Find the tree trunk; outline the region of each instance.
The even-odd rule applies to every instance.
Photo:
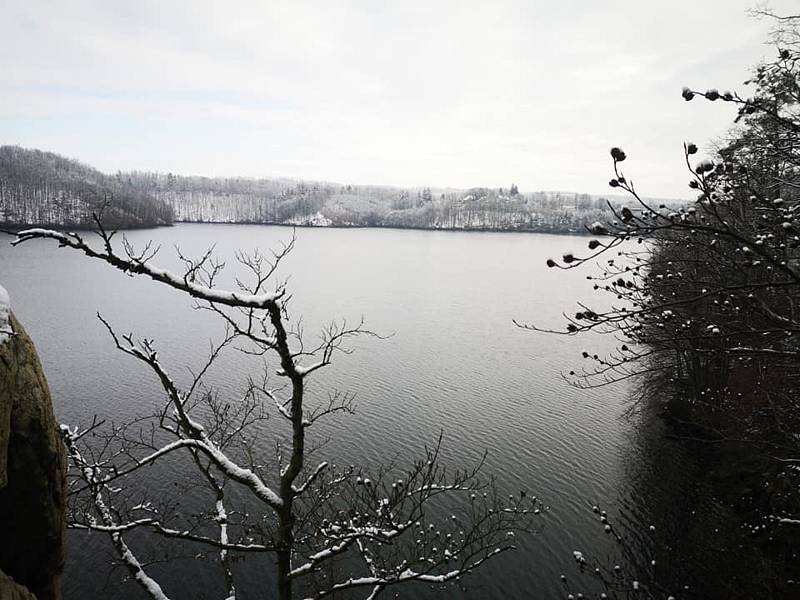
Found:
[[[279,600],[292,600],[293,596],[293,582],[289,575],[291,568],[291,556],[293,544],[293,538],[294,518],[291,513],[292,508],[290,503],[284,510],[279,513],[278,543],[279,547],[277,554],[278,580],[278,596]]]

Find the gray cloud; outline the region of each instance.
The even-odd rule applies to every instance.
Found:
[[[5,8],[0,30],[0,131],[2,142],[47,148],[80,158],[105,170],[152,168],[184,173],[298,176],[350,182],[410,185],[519,185],[521,189],[563,189],[603,192],[609,169],[608,146],[623,145],[630,155],[629,172],[647,195],[686,195],[681,150],[683,139],[704,142],[724,134],[734,113],[729,106],[680,100],[681,85],[740,89],[750,67],[773,50],[763,45],[768,25],[745,15],[752,3],[739,0],[692,2],[592,2],[556,2],[87,2],[19,2]],[[772,4],[777,11],[793,8],[789,0]]]

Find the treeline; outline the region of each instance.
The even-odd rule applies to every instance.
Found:
[[[120,178],[108,176],[84,164],[52,153],[26,149],[15,146],[1,146],[0,151],[0,223],[11,226],[41,225],[82,228],[93,226],[92,213],[100,210],[105,205],[102,218],[109,227],[147,227],[169,224],[173,221],[171,207]]]
[[[0,150],[0,222],[9,225],[41,225],[82,228],[93,226],[92,213],[108,202],[103,217],[109,227],[148,227],[178,222],[271,224],[311,226],[413,228],[432,229],[524,231],[559,233],[585,233],[585,223],[610,218],[607,198],[585,194],[557,192],[520,193],[515,185],[505,188],[478,187],[467,190],[345,185],[284,179],[214,178],[134,171],[107,175],[79,162],[51,153],[4,145]]]
[[[546,232],[582,232],[586,221],[609,216],[606,199],[583,194],[553,192],[519,193],[515,185],[505,189],[476,188],[465,190],[420,188],[406,189],[378,186],[360,186],[272,179],[186,177],[170,174],[134,172],[119,175],[122,180],[172,206],[176,221],[199,222],[287,224],[323,226],[395,227],[402,228],[503,230],[520,230]]]

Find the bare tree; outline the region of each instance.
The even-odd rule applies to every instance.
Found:
[[[345,344],[356,335],[375,335],[361,324],[331,324],[313,348],[304,343],[301,328],[290,321],[285,284],[273,282],[277,266],[293,247],[294,238],[271,255],[239,253],[236,258],[250,280],[236,279],[238,289],[226,292],[215,285],[225,267],[209,251],[197,260],[180,255],[184,268],[179,276],[153,264],[158,248],[135,249],[123,238],[121,246],[97,217],[99,243],[87,243],[79,234],[32,228],[18,233],[13,245],[45,238],[134,276],[142,276],[194,298],[196,308],[212,312],[225,325],[225,334],[186,388],[179,387],[161,362],[155,341],[116,333],[107,320],[98,315],[117,349],[149,368],[165,394],[159,411],[128,423],[108,425],[97,419],[83,429],[62,426],[70,457],[71,527],[107,533],[119,558],[138,584],[155,600],[168,597],[128,539],[134,531],[152,533],[167,542],[199,547],[216,555],[229,599],[237,596],[233,557],[263,552],[275,557],[278,598],[324,598],[341,592],[373,599],[386,589],[405,583],[454,584],[495,556],[514,548],[515,533],[530,530],[540,510],[537,499],[523,492],[501,500],[492,480],[478,477],[482,462],[469,469],[449,472],[440,462],[441,438],[406,469],[390,463],[371,474],[355,466],[338,467],[323,460],[310,465],[307,433],[323,418],[352,411],[352,395],[332,392],[325,403],[312,403],[304,392],[308,377],[330,364],[335,354],[352,350]],[[205,490],[202,496],[210,508],[175,518],[168,497],[148,494],[135,486],[147,466],[174,460],[192,466],[193,482]],[[272,386],[267,372],[246,382],[243,397],[227,401],[203,382],[221,354],[232,349],[276,361],[282,385]],[[275,439],[275,457],[260,456],[254,441],[265,434],[261,425],[271,412],[287,426],[286,443]],[[263,590],[271,598],[275,590]]]
[[[800,51],[795,27],[793,37],[782,27],[776,39],[794,41],[779,48],[777,60],[758,67],[752,81],[757,87],[752,98],[715,90],[696,91],[685,88],[682,95],[687,101],[697,97],[739,105],[738,127],[714,158],[692,162],[699,149],[692,143],[684,144],[684,154],[691,179],[688,186],[699,194],[695,202],[684,206],[656,205],[645,200],[620,168],[627,156],[619,147],[611,150],[614,172],[610,186],[629,195],[631,206],[610,206],[614,219],[587,225],[587,230],[598,237],[588,242],[589,254],[565,253],[561,261],[549,260],[548,266],[570,270],[598,260],[599,274],[589,276],[597,290],[611,297],[602,310],[583,305],[567,321],[566,335],[592,330],[618,335],[621,343],[617,352],[607,358],[584,353],[594,365],[575,374],[588,385],[608,383],[637,374],[645,358],[672,352],[678,347],[687,347],[722,339],[732,343],[728,350],[735,353],[757,352],[752,340],[767,337],[777,345],[791,344],[797,318],[793,300],[800,283],[798,210],[800,167],[800,112]],[[758,353],[793,356],[789,348],[769,347],[761,342]],[[682,370],[677,357],[665,365],[670,369]],[[536,330],[536,324],[521,324]]]
[[[595,238],[588,241],[588,253],[565,253],[560,260],[547,260],[551,268],[572,269],[595,263],[598,270],[587,277],[602,297],[595,305],[583,304],[566,316],[566,328],[552,333],[575,335],[592,331],[614,336],[618,342],[614,351],[604,355],[583,351],[584,366],[565,375],[578,387],[596,387],[635,377],[658,391],[671,417],[704,440],[756,444],[775,460],[772,480],[796,481],[794,470],[785,468],[800,463],[800,407],[798,403],[800,352],[800,124],[800,17],[779,18],[772,38],[778,48],[774,59],[757,67],[752,77],[753,93],[744,97],[735,92],[684,88],[682,98],[734,104],[739,108],[735,128],[710,158],[695,160],[700,150],[693,142],[684,144],[684,158],[697,199],[682,206],[648,203],[622,169],[627,156],[621,148],[612,148],[613,176],[609,186],[628,195],[629,206],[610,206],[615,218],[586,226]],[[788,485],[786,500],[769,507],[769,518],[782,526],[799,524],[800,503],[795,486]],[[534,323],[519,323],[524,328],[542,330]]]

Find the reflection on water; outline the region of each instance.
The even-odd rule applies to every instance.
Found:
[[[292,317],[302,317],[309,336],[333,318],[364,319],[373,331],[395,334],[384,340],[361,338],[355,354],[343,357],[313,381],[310,391],[323,397],[331,388],[356,393],[358,412],[316,432],[327,458],[344,463],[373,464],[396,457],[410,461],[443,430],[446,462],[454,466],[469,466],[489,449],[487,472],[495,473],[502,488],[534,492],[551,507],[543,530],[534,537],[520,539],[520,550],[471,578],[474,598],[532,598],[565,596],[559,575],[572,567],[574,549],[615,557],[615,545],[599,526],[590,506],[600,502],[636,536],[652,523],[668,538],[675,554],[696,536],[683,519],[692,506],[692,492],[668,482],[673,475],[680,481],[683,473],[674,448],[664,448],[661,435],[622,419],[628,388],[623,385],[586,391],[570,388],[559,374],[577,362],[585,345],[600,353],[614,340],[539,335],[515,329],[511,319],[534,320],[540,325],[562,327],[560,312],[592,294],[583,273],[550,272],[544,265],[546,257],[582,247],[586,240],[565,236],[377,230],[302,229],[280,276],[289,279]],[[209,339],[218,338],[222,328],[205,313],[191,310],[191,302],[178,293],[120,273],[44,242],[12,248],[0,243],[0,281],[10,291],[16,312],[38,346],[54,395],[57,415],[63,422],[84,423],[94,415],[118,420],[149,412],[158,397],[158,389],[141,368],[115,351],[95,315],[98,310],[120,330],[155,339],[162,359],[179,381],[205,358]],[[184,225],[126,234],[138,245],[151,238],[164,245],[160,265],[179,268],[170,247],[178,244],[185,255],[200,254],[211,242],[235,272],[232,256],[236,249],[268,248],[291,234],[285,227]],[[99,535],[71,534],[66,578],[66,598],[139,597],[135,587],[118,583],[125,574],[109,569],[108,549]],[[222,598],[221,581],[203,563],[188,556],[173,567],[153,566],[176,598]],[[222,394],[236,395],[257,364],[234,353],[225,357],[210,376]],[[269,565],[250,558],[237,564],[242,598],[255,597],[254,591],[269,578]],[[424,587],[403,589],[403,598],[428,596]],[[649,561],[648,539],[632,555]],[[261,449],[271,457],[272,439],[263,439]]]

